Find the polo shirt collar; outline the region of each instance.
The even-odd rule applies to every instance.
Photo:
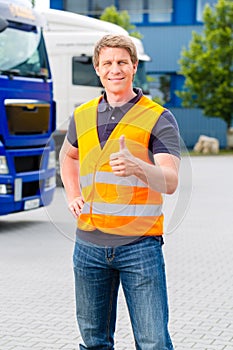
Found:
[[[142,90],[139,88],[134,88],[133,90],[137,95],[134,97],[129,101],[123,105],[115,108],[119,108],[122,112],[122,113],[126,113],[129,109],[129,105],[137,103],[139,100],[143,95]],[[98,106],[98,112],[105,112],[105,111],[113,109],[114,108],[110,106],[107,100],[107,96],[106,92],[104,92],[103,97],[100,102]]]

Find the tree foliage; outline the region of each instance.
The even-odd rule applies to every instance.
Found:
[[[203,109],[203,113],[207,116],[220,117],[227,123],[228,129],[231,125],[233,110],[233,0],[219,0],[213,9],[206,4],[203,14],[203,30],[201,34],[193,32],[191,41],[188,49],[183,48],[179,62],[181,68],[180,73],[185,76],[184,90],[176,92],[178,96],[182,98],[182,103],[184,107],[198,107]]]
[[[106,7],[100,18],[102,20],[116,24],[128,31],[131,36],[141,39],[142,38],[142,34],[137,31],[133,30],[136,28],[135,27],[134,25],[130,23],[130,17],[127,11],[126,10],[120,11],[118,12],[115,6],[114,5],[112,6]]]

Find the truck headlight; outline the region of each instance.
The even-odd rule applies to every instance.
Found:
[[[45,189],[51,188],[56,186],[56,178],[57,177],[53,176],[48,178],[45,180]]]
[[[7,186],[4,184],[0,184],[0,194],[4,194],[3,195],[7,194]]]
[[[56,168],[56,155],[55,151],[51,151],[49,152],[48,163],[48,169],[51,169]]]
[[[0,174],[8,174],[9,172],[8,166],[7,164],[6,157],[4,156],[0,156]]]
[[[13,189],[11,184],[0,184],[0,195],[11,194],[13,193]]]

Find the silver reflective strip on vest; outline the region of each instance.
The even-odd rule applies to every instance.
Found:
[[[81,186],[82,188],[87,186],[92,185],[93,181],[93,174],[87,174],[89,175],[81,176],[80,177]]]
[[[100,203],[93,203],[92,206],[92,213],[102,215],[123,216],[160,216],[162,213],[162,206],[160,205],[153,205],[127,204],[129,205],[124,204],[120,204]],[[83,214],[89,214],[90,212],[90,207],[91,207],[89,203],[85,203],[85,204],[82,211]]]
[[[117,185],[135,187],[141,187],[145,188],[149,186],[146,184],[135,176],[134,175],[126,177],[119,177],[110,172],[96,172],[94,181],[97,183],[113,184]],[[81,176],[81,179],[80,177],[82,187],[89,186],[87,185],[92,185],[93,181],[93,174],[89,174],[85,176]]]

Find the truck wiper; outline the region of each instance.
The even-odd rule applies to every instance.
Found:
[[[30,71],[27,72],[23,75],[25,76],[32,77],[41,78],[46,82],[48,77],[46,73],[40,73],[42,72],[38,73]]]
[[[19,76],[20,74],[20,70],[16,69],[10,69],[8,70],[0,70],[0,74],[2,75],[6,75],[10,78],[8,79],[13,79],[13,76]]]
[[[32,77],[41,78],[46,82],[48,77],[46,73],[37,73],[30,71],[29,71],[22,73],[20,70],[16,69],[10,69],[8,70],[0,70],[0,75],[6,75],[11,79],[13,79],[13,76],[19,76]]]

